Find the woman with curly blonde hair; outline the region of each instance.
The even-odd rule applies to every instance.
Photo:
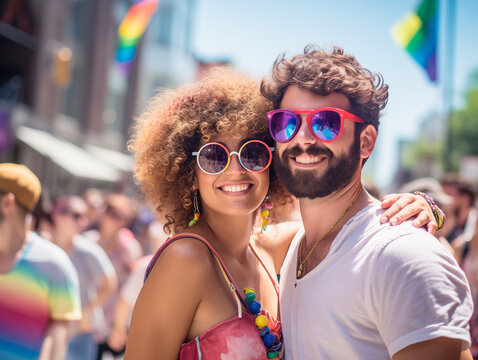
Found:
[[[273,107],[260,95],[258,82],[225,68],[214,71],[198,83],[172,91],[166,91],[155,97],[146,112],[137,119],[129,147],[136,155],[135,173],[146,199],[165,220],[165,231],[173,236],[159,249],[148,268],[147,277],[134,309],[125,359],[268,359],[279,357],[281,344],[280,323],[275,320],[279,315],[277,275],[292,238],[300,225],[296,222],[276,223],[288,217],[296,202],[278,180],[271,163],[274,144],[267,129],[266,114]]]

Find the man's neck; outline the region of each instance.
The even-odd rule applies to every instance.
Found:
[[[53,242],[60,247],[67,253],[70,254],[73,248],[74,235],[67,235],[61,234],[58,232],[54,232],[53,237]]]
[[[314,199],[303,198],[299,199],[301,215],[305,230],[307,242],[314,242],[322,237],[336,222],[344,212],[352,203],[359,193],[362,187],[360,180],[349,184],[344,188],[337,191],[325,197],[318,197]],[[366,193],[362,192],[359,197],[335,227],[333,230],[339,229],[352,217],[361,209],[368,204]]]
[[[373,201],[371,197],[366,193],[363,189],[359,178],[357,182],[353,182],[346,187],[326,197],[313,199],[300,199],[300,207],[302,219],[305,230],[305,235],[299,247],[297,263],[298,265],[297,276],[302,277],[316,267],[327,255],[334,240],[343,227],[355,214]]]
[[[9,272],[15,265],[21,256],[24,247],[27,241],[28,236],[28,232],[9,232],[7,231],[1,235],[0,241],[4,241],[4,244],[8,242],[9,246],[4,248],[5,252],[0,253],[0,274],[5,274]]]
[[[101,232],[100,230],[100,237],[98,241],[98,242],[105,250],[107,249],[111,249],[116,247],[118,242],[120,229],[116,231],[107,233],[105,232]]]

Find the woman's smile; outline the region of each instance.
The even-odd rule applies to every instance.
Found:
[[[228,184],[220,186],[219,189],[229,195],[241,195],[247,193],[252,188],[253,184],[249,183],[241,183],[237,184]]]

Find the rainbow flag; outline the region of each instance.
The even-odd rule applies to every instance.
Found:
[[[422,0],[415,11],[408,14],[392,29],[392,34],[396,42],[405,49],[420,66],[425,69],[431,82],[436,82],[437,78],[437,54],[438,32],[439,15],[438,6],[438,0]]]
[[[159,0],[137,0],[128,11],[121,23],[118,30],[118,46],[116,54],[116,60],[121,67],[128,69],[135,56],[137,45],[147,26],[152,16],[156,11],[159,4]]]

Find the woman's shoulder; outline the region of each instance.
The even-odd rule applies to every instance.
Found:
[[[275,248],[279,245],[283,245],[287,247],[291,244],[290,243],[302,225],[301,221],[287,221],[289,222],[284,222],[267,226],[266,231],[261,234],[261,247],[266,248]]]
[[[272,259],[276,273],[278,273],[281,267],[290,245],[295,235],[302,225],[301,221],[291,221],[289,222],[285,222],[268,226],[265,232],[254,238],[254,245],[261,253],[261,255],[270,257]]]
[[[174,240],[168,240],[160,250],[162,252],[153,258],[154,263],[150,265],[151,270],[149,275],[154,276],[154,272],[160,272],[167,273],[179,278],[186,276],[195,278],[199,281],[204,276],[209,274],[213,269],[213,259],[210,251],[204,243],[196,238],[185,236],[180,239]]]
[[[163,357],[176,358],[182,343],[191,326],[200,320],[195,318],[202,302],[211,296],[209,283],[213,277],[214,266],[213,259],[206,245],[196,239],[187,236],[177,240],[173,239],[164,244],[159,255],[153,258],[157,261],[150,265],[151,270],[142,288],[135,305],[128,342],[129,351],[135,354],[134,358],[152,358],[151,353],[160,349]],[[165,357],[165,353],[173,354]]]
[[[302,221],[290,221],[286,222],[280,223],[276,225],[279,232],[283,232],[284,236],[288,236],[293,238],[302,225]]]

